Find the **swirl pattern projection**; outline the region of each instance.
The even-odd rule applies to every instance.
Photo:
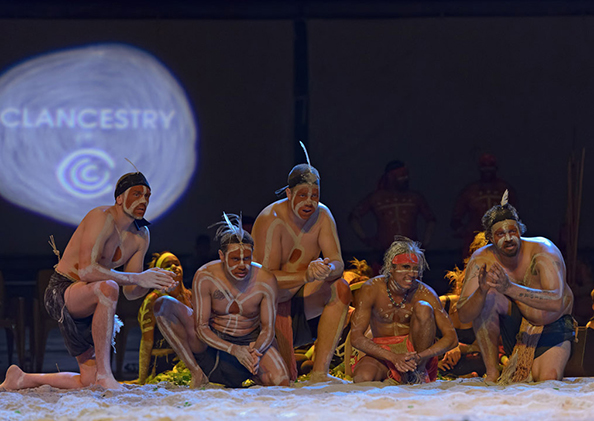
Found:
[[[112,204],[115,185],[121,174],[136,171],[124,158],[130,159],[147,178],[153,189],[147,219],[154,219],[168,210],[184,192],[195,169],[197,158],[197,131],[193,113],[183,89],[166,67],[148,53],[129,46],[106,44],[61,51],[33,58],[14,67],[0,77],[0,195],[16,205],[70,224],[78,224],[87,212],[96,206]]]

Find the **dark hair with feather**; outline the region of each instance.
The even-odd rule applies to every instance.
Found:
[[[214,239],[219,241],[219,249],[225,254],[230,244],[248,244],[253,247],[254,243],[253,239],[249,233],[242,228],[242,215],[230,214],[223,213],[223,220],[213,224],[207,228],[218,226]]]

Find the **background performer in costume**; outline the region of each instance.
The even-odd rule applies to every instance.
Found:
[[[157,290],[151,291],[145,298],[138,314],[138,321],[142,333],[139,352],[139,373],[138,384],[145,384],[147,380],[162,372],[172,369],[175,365],[174,359],[176,355],[174,351],[164,338],[156,325],[156,319],[154,313],[154,304],[159,297],[169,295],[192,309],[192,292],[184,287],[182,266],[179,260],[173,253],[166,251],[153,254],[153,258],[149,265],[149,269],[155,267],[170,271],[175,274],[176,286],[167,291]]]

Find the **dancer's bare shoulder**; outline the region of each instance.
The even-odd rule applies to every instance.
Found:
[[[549,254],[553,257],[562,257],[561,253],[557,246],[550,240],[544,237],[522,237],[523,247],[526,247],[529,251],[531,256],[544,253]]]
[[[366,281],[362,286],[358,295],[358,301],[359,301],[367,305],[373,306],[378,295],[380,295],[386,288],[386,279],[384,275],[380,275]]]
[[[417,285],[413,296],[411,300],[412,303],[423,300],[428,302],[434,307],[438,302],[441,307],[441,302],[438,296],[432,287],[421,281],[417,281]]]

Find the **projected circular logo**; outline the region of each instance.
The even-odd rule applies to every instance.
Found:
[[[106,44],[68,50],[36,57],[14,67],[0,77],[0,194],[12,203],[67,223],[77,224],[92,207],[114,203],[113,193],[117,179],[125,173],[136,171],[124,158],[130,159],[146,176],[152,186],[152,195],[146,218],[156,218],[172,206],[185,190],[196,166],[197,132],[193,114],[183,89],[165,66],[148,53],[129,46]]]

